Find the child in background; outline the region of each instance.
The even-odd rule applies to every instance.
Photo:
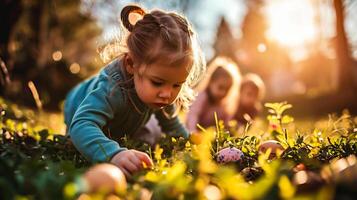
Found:
[[[143,168],[143,162],[150,167],[153,163],[146,153],[123,147],[115,141],[125,135],[130,136],[146,123],[153,113],[157,119],[163,131],[174,136],[188,137],[188,133],[175,114],[177,109],[187,109],[189,102],[195,98],[191,87],[199,81],[199,75],[204,73],[205,69],[204,60],[196,40],[195,35],[189,22],[182,16],[175,13],[158,10],[147,12],[137,5],[130,5],[123,8],[121,12],[122,24],[129,32],[125,42],[126,49],[113,61],[102,69],[98,75],[87,80],[75,87],[67,96],[64,109],[65,121],[70,138],[77,149],[90,160],[94,162],[111,162],[121,169],[127,177]],[[134,14],[139,17],[136,22],[132,20]]]
[[[236,100],[239,95],[239,89],[241,78],[241,76],[237,66],[231,61],[223,57],[218,57],[209,65],[207,75],[203,81],[199,85],[197,89],[199,92],[198,96],[191,106],[186,119],[186,124],[189,131],[194,132],[198,131],[197,123],[203,127],[215,126],[216,122],[215,123],[214,113],[216,112],[219,120],[223,120],[225,124],[232,118],[237,108]]]
[[[235,120],[237,121],[238,125],[246,125],[246,123],[251,121],[261,112],[262,108],[262,103],[261,103],[264,97],[265,91],[265,87],[264,83],[261,78],[256,74],[250,73],[243,76],[243,77],[240,89],[240,93],[239,104],[238,109],[234,117]]]

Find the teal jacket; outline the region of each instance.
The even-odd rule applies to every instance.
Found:
[[[157,119],[163,132],[168,133],[173,136],[179,136],[188,137],[188,133],[177,117],[167,117],[162,110],[154,110],[150,108],[139,99],[131,81],[126,80],[125,74],[122,70],[122,62],[119,60],[115,60],[103,68],[98,75],[86,80],[71,90],[66,99],[64,107],[64,112],[65,122],[67,126],[67,132],[76,148],[92,162],[107,161],[117,153],[127,149],[118,144],[116,140],[126,135],[129,136],[133,134],[147,122],[153,113]],[[174,106],[168,106],[165,110],[172,113]]]

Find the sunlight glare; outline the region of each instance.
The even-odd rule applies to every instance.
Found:
[[[353,56],[356,60],[357,58],[357,50],[353,51]]]
[[[260,43],[257,47],[258,52],[263,53],[267,50],[267,48],[265,44],[264,43]]]
[[[269,39],[276,41],[283,45],[290,47],[302,45],[314,40],[317,36],[317,32],[316,27],[314,20],[314,12],[312,4],[307,0],[274,0],[268,2],[266,9],[266,13],[269,27],[266,34]]]

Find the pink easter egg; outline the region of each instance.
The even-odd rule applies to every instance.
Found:
[[[269,148],[271,151],[269,157],[269,159],[272,159],[276,157],[277,150],[278,151],[284,151],[284,149],[283,147],[278,141],[274,140],[267,140],[269,141],[262,142],[259,147],[258,150],[260,153],[265,153]]]
[[[225,163],[234,162],[238,161],[242,159],[244,155],[242,151],[234,147],[230,148],[231,147],[228,147],[221,150],[217,153],[217,162],[220,163]]]

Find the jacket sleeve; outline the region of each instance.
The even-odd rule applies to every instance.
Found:
[[[94,162],[103,161],[109,161],[114,154],[127,149],[119,146],[117,142],[106,137],[103,131],[103,127],[107,125],[108,121],[114,118],[115,110],[124,103],[122,96],[119,89],[115,90],[115,92],[111,92],[109,81],[102,77],[98,84],[85,98],[75,113],[69,129],[70,136],[73,143],[78,150],[90,160]]]
[[[175,112],[175,108],[172,104],[171,106],[166,107],[164,111],[166,112],[166,114],[161,110],[157,111],[154,113],[157,120],[158,120],[160,127],[161,125],[162,132],[163,132],[172,136],[177,136],[175,137],[181,136],[187,138],[189,137],[189,133],[182,123],[178,117],[179,116],[169,117]]]

